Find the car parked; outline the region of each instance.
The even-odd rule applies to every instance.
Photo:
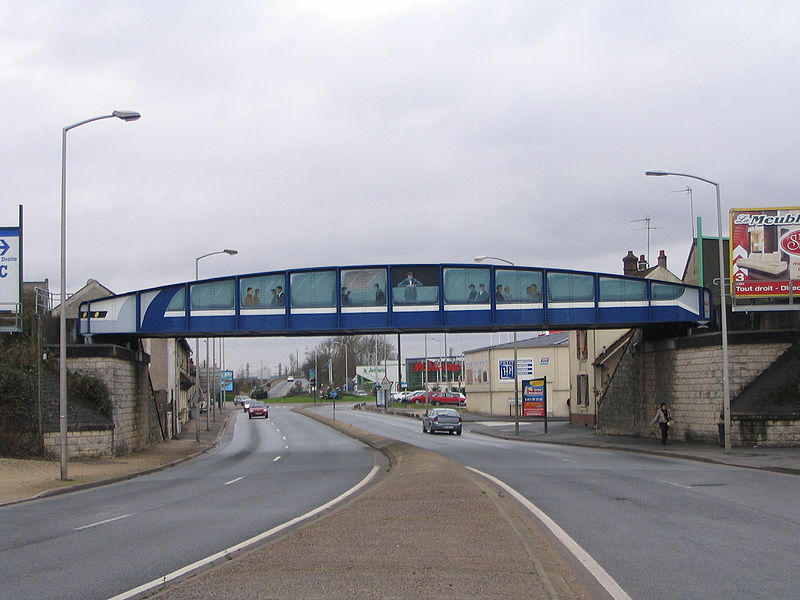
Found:
[[[254,401],[249,404],[248,417],[251,419],[255,417],[261,417],[268,418],[268,412],[269,406],[262,402],[258,401]]]
[[[431,396],[429,403],[433,405],[441,405],[466,406],[466,398],[463,394],[454,392],[434,392]]]
[[[405,398],[405,403],[410,404],[415,404],[426,403],[428,394],[424,391],[416,391]]]
[[[451,434],[461,435],[462,431],[462,419],[457,410],[450,408],[435,408],[428,411],[422,418],[422,425],[423,433],[429,433],[433,434],[437,431],[446,431]]]

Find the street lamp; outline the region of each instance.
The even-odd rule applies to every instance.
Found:
[[[439,369],[437,373],[437,383],[441,389],[442,379],[442,374],[441,370],[442,368],[442,362],[445,348],[444,343],[441,339],[434,336],[427,336],[431,339],[439,342],[440,346],[440,356],[438,361],[439,363]]]
[[[64,127],[62,131],[61,198],[61,234],[60,263],[61,270],[60,297],[59,371],[60,379],[59,397],[60,453],[60,468],[62,480],[68,480],[67,409],[66,324],[66,167],[67,135],[68,131],[94,121],[111,118],[118,118],[125,121],[135,121],[141,117],[140,113],[131,111],[115,111],[110,114],[91,118]]]
[[[513,332],[513,349],[514,371],[514,393],[515,415],[515,435],[519,436],[519,400],[518,377],[518,353],[517,332],[515,328]],[[479,263],[489,259],[499,261],[515,267],[514,262],[498,257],[481,255],[474,257],[474,262]]]
[[[199,261],[204,258],[219,254],[226,254],[232,256],[238,254],[238,250],[230,249],[222,249],[224,250],[211,252],[200,256],[195,259],[195,281],[199,281]],[[199,374],[199,338],[195,338],[195,356],[196,360],[195,369],[195,383],[196,393],[200,393]],[[196,441],[199,441],[199,412],[196,412],[195,419]],[[210,428],[209,417],[210,406],[207,406],[207,432]],[[208,360],[206,360],[206,380],[208,388],[208,368],[209,370]],[[190,309],[189,314],[191,314],[191,299],[190,302]],[[197,399],[194,404],[197,406]]]
[[[348,371],[347,366],[348,366],[347,359],[347,342],[339,342],[332,340],[334,344],[339,345],[344,347],[345,366],[344,375],[344,382],[342,394],[343,398],[345,393],[347,385],[347,375]],[[335,394],[333,400],[333,418],[335,421]]]
[[[728,335],[724,259],[723,254],[724,250],[723,241],[720,185],[715,182],[695,175],[657,170],[645,172],[646,176],[678,176],[698,180],[714,186],[716,191],[716,206],[718,231],[719,279],[719,289],[721,309],[721,335],[723,403],[724,438],[724,453],[731,453],[731,421],[730,398],[729,367]]]

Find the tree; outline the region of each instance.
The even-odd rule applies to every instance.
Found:
[[[355,375],[356,365],[381,363],[385,360],[394,360],[396,356],[394,345],[389,342],[381,335],[354,335],[350,336],[338,336],[325,339],[307,353],[302,364],[302,372],[307,373],[316,365],[318,370],[317,375],[318,384],[323,385],[332,380],[334,386],[341,384],[343,379],[350,379]],[[329,364],[332,364],[332,378],[329,374]],[[347,367],[347,373],[345,374],[345,362]]]

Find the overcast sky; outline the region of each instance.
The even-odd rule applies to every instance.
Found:
[[[620,273],[625,253],[647,254],[646,218],[650,218],[650,261],[664,248],[672,271],[681,276],[693,232],[688,194],[673,191],[693,187],[693,214],[704,218],[704,232],[716,235],[714,187],[682,178],[645,178],[647,168],[686,172],[721,182],[723,209],[798,205],[798,86],[800,3],[793,1],[594,1],[478,0],[118,1],[0,0],[0,80],[2,87],[0,226],[16,226],[19,205],[24,205],[24,280],[49,279],[51,290],[59,290],[61,128],[120,108],[142,112],[141,120],[129,123],[110,118],[70,131],[68,142],[68,291],[75,291],[93,277],[117,293],[194,279],[195,257],[224,248],[239,249],[237,257],[215,256],[200,261],[200,278],[306,266],[423,262],[469,262],[478,254],[501,256],[518,264]],[[229,343],[231,365],[286,362],[288,352],[314,344],[306,339]],[[467,346],[482,345],[489,336],[467,339]],[[421,351],[421,335],[407,349]]]

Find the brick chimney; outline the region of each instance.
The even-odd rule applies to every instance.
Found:
[[[665,254],[664,250],[660,250],[659,255],[657,260],[658,262],[658,266],[663,267],[661,268],[667,269],[667,258]]]
[[[627,255],[622,259],[623,263],[623,275],[628,276],[635,276],[637,271],[637,258],[630,249]]]
[[[639,271],[643,271],[647,269],[648,268],[648,264],[645,258],[645,255],[640,255],[640,257],[638,263],[638,269]]]

